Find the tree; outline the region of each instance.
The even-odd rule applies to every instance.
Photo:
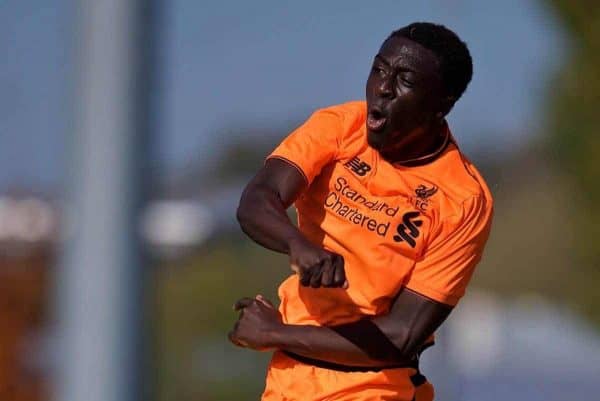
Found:
[[[579,298],[591,310],[597,310],[600,305],[600,294],[592,285],[600,281],[600,247],[598,243],[600,236],[600,4],[594,0],[549,0],[571,37],[572,43],[571,52],[562,69],[550,84],[550,102],[548,106],[549,126],[548,149],[550,157],[568,176],[577,190],[573,193],[573,207],[577,207],[577,221],[573,222],[577,227],[577,252],[580,259],[582,275],[588,283],[580,291]],[[561,227],[556,227],[558,233]]]

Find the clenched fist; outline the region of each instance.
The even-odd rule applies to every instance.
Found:
[[[269,336],[283,326],[281,315],[271,302],[259,295],[254,298],[243,298],[237,301],[234,305],[234,310],[240,312],[239,317],[228,337],[232,343],[241,347],[249,348],[261,351],[270,349],[272,347]]]
[[[325,287],[334,288],[336,287],[347,288],[348,284],[345,273],[344,266],[344,260],[341,255],[331,252],[313,244],[304,238],[298,238],[290,242],[289,249],[290,263],[293,270],[299,274],[301,285],[314,288]]]

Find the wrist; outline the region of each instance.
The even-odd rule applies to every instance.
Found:
[[[285,342],[286,336],[289,326],[283,323],[278,323],[280,324],[274,326],[270,329],[265,331],[265,346],[269,348],[282,349],[285,347],[286,341]]]
[[[306,240],[300,232],[291,232],[286,238],[286,244],[288,248],[288,251],[290,251],[295,247],[296,247],[300,244]]]

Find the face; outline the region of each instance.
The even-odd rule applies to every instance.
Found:
[[[384,43],[375,58],[366,84],[367,118],[367,137],[369,145],[382,153],[391,152],[401,153],[403,147],[407,147],[429,132],[426,128],[434,121],[440,121],[440,111],[444,115],[444,95],[439,67],[439,62],[435,54],[417,43],[402,37],[394,37]]]

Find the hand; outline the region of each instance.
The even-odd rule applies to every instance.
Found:
[[[269,340],[269,335],[277,330],[283,325],[281,315],[271,302],[258,294],[255,299],[246,297],[239,300],[234,304],[234,311],[240,311],[240,315],[232,330],[228,335],[229,340],[236,345],[261,351],[266,350],[272,347]]]
[[[301,285],[314,288],[325,287],[337,287],[348,288],[348,282],[346,278],[344,266],[344,260],[341,255],[325,250],[313,244],[304,238],[300,238],[290,242],[289,248],[290,262],[292,270],[299,274]]]

